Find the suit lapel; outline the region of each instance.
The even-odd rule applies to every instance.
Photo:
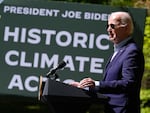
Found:
[[[104,75],[104,77],[103,79],[104,81],[107,75],[107,72],[112,65],[115,64],[116,60],[118,60],[119,56],[122,55],[123,51],[124,53],[125,47],[124,47],[120,49],[116,55],[112,60],[111,62],[111,57],[113,56],[110,57],[106,65]]]
[[[104,81],[107,75],[107,72],[112,65],[115,64],[116,60],[118,60],[120,55],[122,55],[122,54],[125,50],[128,44],[134,42],[134,40],[132,39],[128,41],[127,42],[121,49],[120,47],[120,49],[116,55],[112,60],[110,63],[110,61],[112,56],[109,58],[107,62],[104,70],[105,70],[104,72],[104,76],[103,79]]]
[[[112,64],[114,61],[115,63],[117,59],[118,61],[119,56],[122,55],[123,51],[124,53],[125,47],[124,47],[120,49],[114,58],[113,57]]]

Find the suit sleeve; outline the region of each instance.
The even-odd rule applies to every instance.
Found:
[[[99,86],[97,86],[96,85],[95,90],[97,90],[102,93],[121,93],[129,91],[132,91],[133,88],[137,88],[140,87],[142,76],[143,68],[142,63],[143,65],[143,59],[141,53],[137,50],[129,50],[129,52],[127,51],[125,55],[125,57],[122,57],[118,59],[120,61],[121,65],[120,66],[122,67],[118,67],[119,70],[117,74],[119,74],[114,76],[116,77],[117,75],[117,79],[111,80],[100,81]],[[115,75],[110,75],[109,73],[109,76],[113,76]],[[117,67],[116,68],[117,70]]]

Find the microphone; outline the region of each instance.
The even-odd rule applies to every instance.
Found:
[[[46,75],[46,77],[50,77],[48,76],[55,74],[57,70],[59,70],[65,67],[67,63],[65,61],[61,61],[56,68],[52,68]]]

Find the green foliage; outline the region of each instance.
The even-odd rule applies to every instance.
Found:
[[[141,108],[141,113],[149,113],[150,109],[150,107],[144,107],[146,108]]]
[[[140,93],[141,105],[141,113],[149,113],[150,109],[150,89],[145,90],[147,89],[142,89]]]
[[[145,30],[144,35],[145,35],[144,38],[144,43],[143,50],[145,58],[145,72],[144,76],[150,76],[150,58],[149,60],[150,54],[150,48],[149,50],[150,46],[150,17],[147,17],[146,20]]]
[[[132,0],[111,0],[110,5],[115,6],[125,7],[126,6],[133,6],[133,4]]]
[[[108,0],[46,0],[49,1],[59,1],[72,2],[84,3],[88,3],[101,4],[107,4],[108,2]]]

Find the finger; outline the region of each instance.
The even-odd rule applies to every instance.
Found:
[[[74,82],[70,83],[70,85],[78,87],[79,83],[80,82]]]

